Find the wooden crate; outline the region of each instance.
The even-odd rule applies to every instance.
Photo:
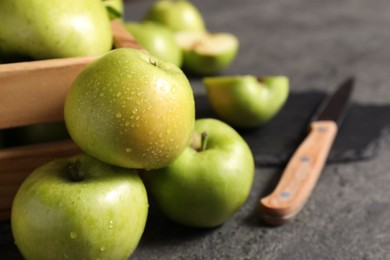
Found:
[[[66,95],[73,81],[84,67],[100,56],[81,57],[24,62],[8,64],[0,64],[0,129],[52,122],[63,120],[63,108]],[[10,148],[0,148],[0,221],[9,219],[13,199],[19,187],[26,177],[37,167],[56,158],[65,157],[79,153],[80,149],[70,139],[54,142]],[[120,21],[113,21],[111,23],[115,48],[131,48],[142,49],[131,34],[126,30]]]

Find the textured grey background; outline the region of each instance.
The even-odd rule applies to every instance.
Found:
[[[257,168],[252,192],[247,202],[235,216],[221,227],[209,230],[200,230],[181,227],[165,219],[152,204],[146,230],[139,246],[131,259],[301,259],[390,259],[390,136],[384,132],[377,156],[370,160],[348,163],[331,164],[326,167],[310,199],[302,211],[293,222],[277,228],[264,225],[258,218],[257,208],[258,200],[271,191],[280,176],[281,168],[261,167]],[[390,2],[386,0],[283,0],[277,1],[255,0],[196,1],[192,2],[203,12],[209,31],[227,31],[239,36],[241,47],[237,60],[222,74],[286,75],[290,78],[292,92],[304,92],[309,90],[330,91],[347,76],[355,74],[357,82],[353,100],[363,104],[390,105],[389,81],[390,53]],[[21,259],[13,246],[8,223],[1,223],[0,259]],[[139,0],[126,2],[126,20],[139,20],[152,2]],[[190,78],[196,95],[204,95],[204,90],[199,78]],[[370,124],[369,120],[361,124]]]

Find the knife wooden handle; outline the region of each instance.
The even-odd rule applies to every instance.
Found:
[[[261,199],[259,204],[263,219],[270,224],[282,224],[293,218],[300,210],[304,205],[311,193],[321,173],[338,130],[337,124],[333,121],[317,121],[310,124],[309,134],[298,148],[288,163],[283,173],[281,178],[274,191],[269,195]]]

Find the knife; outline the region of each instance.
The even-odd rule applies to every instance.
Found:
[[[300,211],[305,204],[317,182],[326,161],[339,128],[343,121],[354,85],[354,78],[347,78],[338,88],[333,94],[326,97],[312,117],[309,124],[309,130],[306,137],[291,157],[276,187],[272,193],[264,198],[260,199],[259,203],[261,216],[265,222],[275,225],[281,225],[293,219]]]

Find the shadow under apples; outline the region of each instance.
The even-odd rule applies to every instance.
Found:
[[[12,233],[10,221],[1,221],[0,224],[0,234],[2,234],[2,238],[0,240],[0,246],[1,258],[4,259],[13,259],[18,260],[18,259],[22,260],[23,258],[19,251],[18,250],[14,242],[14,239]]]
[[[213,228],[197,228],[184,226],[176,223],[167,218],[160,210],[157,205],[152,196],[148,195],[149,203],[149,211],[147,221],[143,235],[140,242],[140,247],[147,248],[155,248],[159,246],[163,247],[168,245],[181,244],[185,241],[188,241],[206,236],[211,233],[215,231],[219,227]]]
[[[257,169],[255,175],[254,182],[250,196],[247,203],[249,210],[247,210],[246,216],[243,220],[243,224],[255,228],[262,227],[266,228],[267,227],[273,227],[266,223],[262,220],[259,208],[259,200],[264,197],[268,195],[273,191],[277,184],[281,176],[282,168],[272,169],[272,170],[265,173],[263,172],[260,174]]]

